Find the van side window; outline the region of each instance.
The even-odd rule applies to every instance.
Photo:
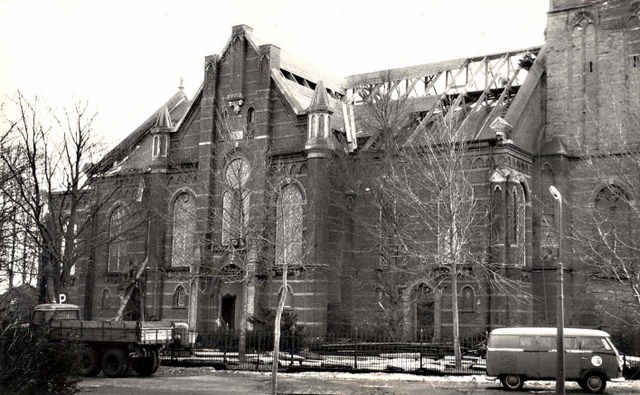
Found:
[[[525,350],[537,350],[538,348],[537,344],[536,337],[532,336],[523,336],[521,337],[520,338],[520,346]]]
[[[594,338],[588,337],[590,338],[581,338],[580,341],[580,349],[583,350],[605,350],[605,347],[601,338]]]
[[[578,345],[578,339],[574,337],[565,337],[564,342],[565,350],[579,350]]]
[[[541,336],[540,339],[540,350],[542,351],[546,351],[555,350],[557,347],[556,337],[547,336]]]
[[[495,335],[491,337],[489,346],[496,348],[521,348],[519,338],[519,336],[513,335]]]

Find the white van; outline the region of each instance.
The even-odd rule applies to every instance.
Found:
[[[557,360],[556,338],[557,328],[503,328],[493,330],[490,334],[487,346],[487,379],[500,379],[504,388],[513,391],[521,389],[525,381],[530,379],[555,380]],[[598,330],[566,328],[564,332],[565,360],[565,381],[576,381],[586,393],[601,393],[606,388],[606,381],[625,381],[622,377],[623,361],[611,341],[608,333]]]

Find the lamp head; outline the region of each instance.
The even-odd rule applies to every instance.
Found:
[[[562,202],[562,196],[556,187],[552,185],[552,186],[549,187],[549,191],[555,200],[557,200],[560,202]]]

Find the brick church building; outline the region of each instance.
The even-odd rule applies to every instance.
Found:
[[[83,240],[91,245],[90,252],[78,265],[69,301],[80,304],[89,319],[110,319],[118,313],[121,293],[132,290],[123,315],[129,319],[184,321],[197,331],[254,326],[266,309],[276,308],[286,258],[289,290],[286,307],[306,331],[320,336],[360,328],[372,330],[389,317],[388,296],[375,280],[390,274],[381,269],[376,239],[364,236],[358,229],[381,218],[380,210],[365,199],[371,177],[335,170],[337,162],[348,163],[379,147],[381,132],[367,127],[365,92],[386,88],[411,99],[406,102],[416,121],[410,134],[425,131],[420,125],[444,107],[461,112],[473,160],[468,163],[479,200],[492,202],[490,220],[503,219],[505,231],[479,254],[480,260],[509,280],[517,294],[511,294],[470,273],[457,286],[461,334],[465,336],[506,325],[555,325],[558,260],[564,261],[567,324],[591,327],[612,325],[610,316],[622,317],[631,293],[594,276],[576,247],[574,207],[600,204],[615,186],[620,192],[629,187],[612,176],[604,179],[589,173],[584,158],[584,147],[597,148],[599,136],[619,123],[629,128],[631,113],[622,104],[636,105],[640,89],[640,1],[550,0],[545,44],[540,47],[351,76],[336,80],[294,61],[280,47],[260,41],[249,26],[235,26],[222,52],[204,58],[202,86],[191,100],[180,89],[90,170],[94,179],[91,203],[100,209]],[[396,284],[401,305],[398,322],[408,338],[422,331],[434,340],[450,336],[452,321],[451,286],[446,281],[436,288],[419,280]],[[562,218],[548,189],[552,184],[561,191],[566,202]],[[567,235],[559,252],[557,228],[561,220]]]

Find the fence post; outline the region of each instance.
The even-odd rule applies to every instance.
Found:
[[[420,357],[419,355],[420,361],[420,367],[422,370],[423,366],[423,329],[420,329],[420,347],[419,351]]]
[[[289,344],[290,352],[290,366],[293,366],[294,360],[293,354],[294,350],[294,342],[295,334],[292,330],[292,332],[290,335],[290,340]]]
[[[223,362],[226,366],[227,362],[227,355],[228,337],[228,330],[226,329],[224,329],[223,346]]]
[[[358,338],[358,328],[356,325],[355,330],[354,349],[354,370],[357,370],[358,368],[357,364],[357,360],[358,352],[357,354]]]

